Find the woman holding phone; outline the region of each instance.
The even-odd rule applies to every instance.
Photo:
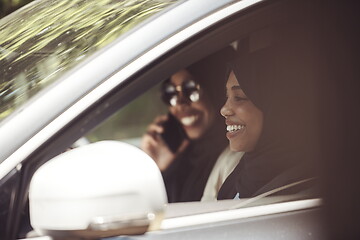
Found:
[[[195,63],[188,67],[177,72],[162,84],[162,99],[168,106],[169,114],[157,117],[153,123],[149,125],[147,133],[143,136],[141,148],[152,157],[162,172],[168,196],[168,202],[197,201],[201,199],[209,175],[218,157],[227,145],[221,117],[218,113],[225,96],[218,90],[223,88],[227,62],[233,55],[233,49],[229,47]]]

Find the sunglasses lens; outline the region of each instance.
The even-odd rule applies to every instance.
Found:
[[[169,103],[171,106],[175,106],[177,103],[178,98],[177,95],[174,95],[170,98]]]
[[[175,86],[171,84],[167,84],[163,86],[162,94],[162,98],[164,102],[173,106],[174,101],[175,103],[176,104],[177,99],[174,100],[174,98],[177,98],[177,94]]]
[[[189,98],[192,102],[196,102],[199,101],[200,95],[198,91],[197,90],[193,92],[192,92],[189,97]]]
[[[164,93],[167,94],[176,94],[176,90],[175,86],[172,85],[172,84],[169,84],[165,85],[164,89]]]
[[[172,106],[174,106],[177,104],[179,96],[179,92],[177,91],[181,91],[183,96],[192,102],[196,102],[199,101],[200,97],[199,88],[196,82],[192,80],[191,80],[184,82],[180,88],[181,89],[177,89],[173,84],[169,83],[168,83],[163,86],[162,93],[162,98],[164,102]]]
[[[191,80],[186,82],[185,81],[183,88],[184,93],[192,102],[196,102],[199,101],[200,96],[199,91],[199,89],[195,81]]]

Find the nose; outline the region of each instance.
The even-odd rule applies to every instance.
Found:
[[[183,92],[184,91],[177,91],[177,94],[172,98],[174,99],[170,100],[170,104],[174,107],[180,107],[186,105],[190,105],[191,103],[191,102],[188,98]]]
[[[227,117],[232,115],[233,113],[232,109],[231,108],[228,103],[228,102],[227,100],[221,109],[220,108],[220,113],[223,117],[227,118]]]
[[[183,92],[184,91],[179,91],[177,97],[177,105],[188,104],[189,104],[190,101],[189,100],[185,95]]]

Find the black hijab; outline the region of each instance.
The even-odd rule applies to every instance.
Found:
[[[290,183],[309,178],[315,175],[315,160],[317,156],[318,142],[317,123],[317,108],[314,104],[316,95],[315,76],[312,70],[310,54],[303,37],[297,38],[291,34],[285,41],[275,42],[264,48],[253,51],[249,50],[241,55],[230,64],[229,71],[233,71],[242,89],[247,96],[263,113],[263,130],[255,148],[252,152],[245,153],[239,164],[225,181],[218,194],[218,199],[233,199],[237,193],[241,199],[254,196]],[[300,188],[294,188],[297,192]]]

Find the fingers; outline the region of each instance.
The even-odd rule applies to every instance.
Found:
[[[160,147],[164,144],[161,139],[160,134],[164,132],[164,129],[162,125],[168,118],[167,115],[163,115],[156,117],[153,122],[149,125],[145,134],[143,135],[140,148],[151,156],[151,157],[156,158],[157,153],[156,149]]]
[[[150,124],[148,128],[146,133],[153,136],[155,139],[156,135],[163,133],[164,131],[163,125],[166,120],[167,122],[168,116],[166,115],[162,115],[157,117],[156,117],[152,124]]]
[[[158,135],[164,132],[164,130],[163,126],[155,124],[150,124],[147,130],[146,134],[148,134],[154,137],[157,135]]]
[[[157,157],[158,142],[151,136],[147,134],[145,134],[142,139],[140,148],[146,153],[153,159],[156,161],[158,156]]]
[[[145,134],[142,139],[141,144],[141,148],[144,149],[148,149],[152,147],[157,147],[158,143],[154,138],[154,137],[149,134]]]
[[[168,120],[168,115],[162,115],[158,116],[155,118],[154,123],[161,124],[166,121]]]
[[[183,152],[190,142],[186,140],[182,143],[177,153],[173,153],[168,146],[164,140],[161,135],[164,131],[163,123],[168,120],[168,115],[163,115],[157,117],[148,127],[147,131],[144,135],[142,139],[141,145],[141,149],[147,153],[156,163],[161,171],[165,171],[173,161],[177,155],[179,153]]]
[[[176,153],[177,155],[183,152],[188,146],[190,142],[188,141],[190,140],[185,139],[181,144]]]

